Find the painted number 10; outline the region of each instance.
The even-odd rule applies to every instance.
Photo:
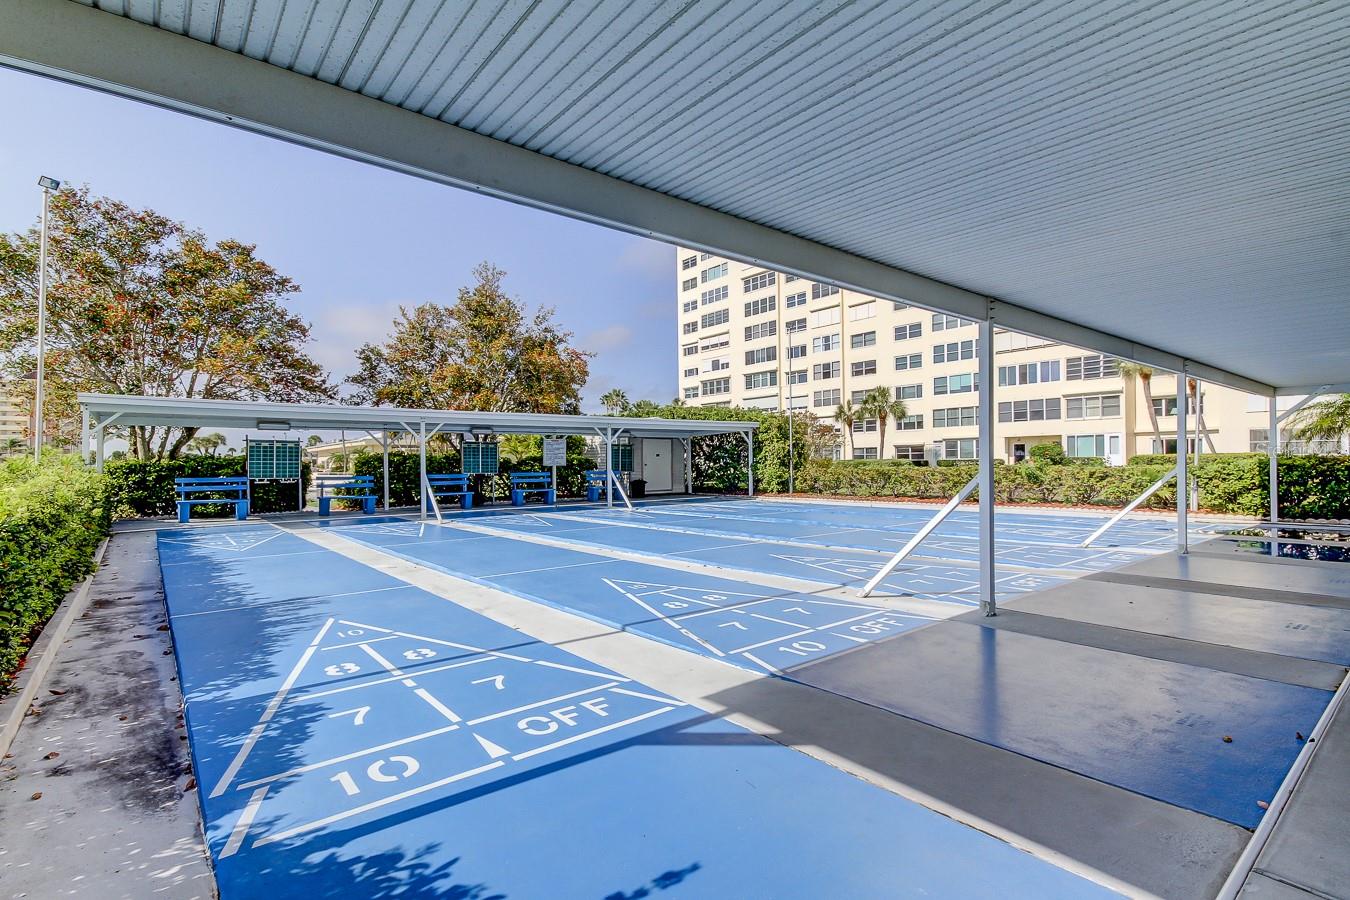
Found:
[[[404,755],[397,755],[389,758],[376,760],[367,767],[365,775],[372,781],[387,783],[402,780],[412,776],[421,768],[416,758]],[[348,796],[354,796],[360,793],[360,787],[350,772],[344,770],[331,777],[330,780],[339,784]],[[386,768],[401,769],[401,771],[386,772]]]

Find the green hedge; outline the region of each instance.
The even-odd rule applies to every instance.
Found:
[[[94,551],[110,524],[102,479],[81,465],[77,457],[47,456],[39,467],[26,458],[0,463],[0,696],[8,692],[13,675],[33,638],[77,580],[91,571]]]
[[[184,477],[242,477],[245,473],[245,459],[241,456],[194,456],[170,460],[147,460],[125,459],[106,462],[105,469],[109,505],[115,518],[146,516],[171,516],[176,514],[175,478]],[[297,510],[299,495],[294,483],[260,482],[251,485],[251,512],[262,513]],[[215,505],[194,506],[193,516],[202,517],[233,515],[233,507],[227,504]],[[307,489],[310,482],[310,467],[307,462],[302,465],[302,477]]]
[[[396,451],[389,454],[390,500],[392,506],[416,506],[419,492],[420,461],[417,453]],[[509,472],[546,471],[540,455],[517,460],[501,459],[498,475],[475,477],[474,482],[475,493],[481,497],[495,496],[498,500],[509,497]],[[558,493],[560,497],[576,497],[584,494],[584,471],[596,468],[596,464],[582,453],[569,446],[568,465],[558,467]],[[354,474],[374,476],[376,485],[376,496],[383,497],[383,462],[381,453],[360,452],[353,459]],[[447,474],[460,472],[460,453],[453,451],[445,453],[427,453],[427,471],[432,474]]]
[[[1165,474],[1176,461],[1164,456],[1161,464],[1134,463],[1120,467],[1036,464],[998,465],[995,472],[995,490],[999,503],[1039,502],[1081,505],[1123,506]],[[900,497],[935,500],[952,496],[975,474],[976,466],[967,464],[951,467],[916,467],[905,461],[812,461],[798,473],[797,488],[799,492],[864,497]],[[1290,519],[1350,519],[1350,456],[1283,456],[1279,457],[1281,516]],[[1268,515],[1268,459],[1261,454],[1202,455],[1200,466],[1193,468],[1203,510],[1249,516]],[[1166,508],[1176,505],[1176,484],[1168,483],[1144,504],[1149,508]]]

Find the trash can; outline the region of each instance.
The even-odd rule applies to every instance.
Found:
[[[646,483],[644,479],[634,479],[630,481],[630,497],[634,499],[645,498],[645,493]]]

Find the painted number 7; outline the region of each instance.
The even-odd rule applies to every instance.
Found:
[[[495,675],[471,681],[472,684],[493,683],[497,690],[504,690],[504,675]]]

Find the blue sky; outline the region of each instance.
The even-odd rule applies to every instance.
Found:
[[[671,246],[391,172],[97,92],[0,68],[0,101],[7,139],[0,143],[0,228],[9,233],[32,226],[41,211],[37,176],[45,174],[166,215],[204,230],[212,239],[235,238],[257,244],[259,255],[302,286],[292,306],[314,326],[310,352],[340,379],[352,370],[355,346],[385,336],[398,305],[451,300],[476,263],[487,259],[507,271],[506,289],[532,306],[552,305],[580,348],[596,351],[583,408],[598,411],[597,396],[612,387],[622,387],[630,397],[668,401],[676,394],[674,250]]]

